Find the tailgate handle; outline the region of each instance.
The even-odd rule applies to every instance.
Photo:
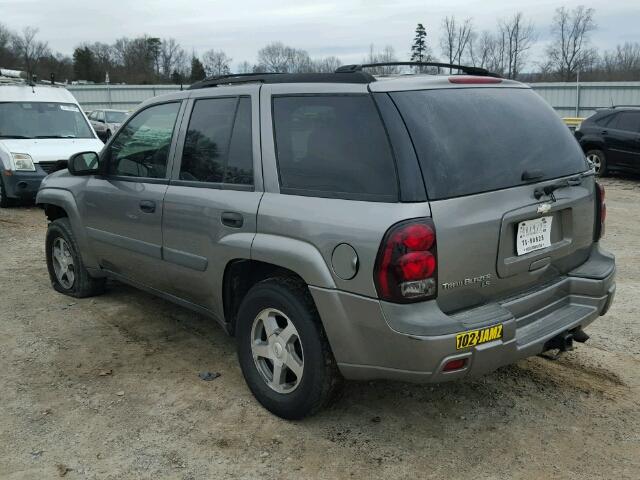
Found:
[[[551,264],[551,257],[546,257],[535,261],[530,264],[529,269],[530,272],[536,271],[541,269],[545,269],[547,267]]]
[[[240,213],[234,212],[223,212],[221,218],[223,224],[230,227],[235,228],[241,228],[243,225],[243,217]]]

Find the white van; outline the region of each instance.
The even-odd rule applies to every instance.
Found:
[[[52,171],[60,166],[60,160],[66,161],[71,155],[83,151],[100,151],[103,146],[79,105],[71,93],[62,86],[29,82],[23,79],[20,71],[0,69],[0,207],[8,207],[17,199],[31,199],[35,197],[42,179]]]

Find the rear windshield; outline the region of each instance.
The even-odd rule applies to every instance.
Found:
[[[127,117],[127,113],[125,112],[111,111],[105,111],[106,121],[108,123],[124,123],[124,121]]]
[[[523,184],[522,176],[525,171],[538,171],[542,174],[541,181],[578,173],[587,169],[585,157],[578,144],[566,126],[550,106],[532,90],[519,88],[471,88],[398,92],[390,94],[407,124],[419,158],[429,198],[433,200],[467,195],[511,187]]]

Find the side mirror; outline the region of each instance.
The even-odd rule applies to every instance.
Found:
[[[95,152],[81,152],[73,155],[69,158],[68,165],[69,174],[80,176],[83,175],[89,175],[98,173],[99,167],[99,155]]]

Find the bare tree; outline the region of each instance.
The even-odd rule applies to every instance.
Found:
[[[273,42],[260,49],[258,53],[258,65],[267,72],[281,73],[285,73],[289,72],[291,61],[291,49],[280,42]]]
[[[615,75],[617,78],[622,76],[632,78],[637,77],[640,72],[640,43],[636,42],[635,43],[627,42],[623,45],[618,45],[614,51],[608,51],[603,55],[602,64],[602,68],[606,73]]]
[[[462,59],[468,50],[473,34],[472,18],[465,19],[462,24],[458,23],[455,17],[451,16],[444,19],[443,24],[444,33],[440,40],[441,51],[450,64],[462,64]]]
[[[207,76],[213,76],[226,75],[230,73],[230,64],[233,59],[229,57],[222,51],[212,50],[205,51],[202,58],[203,63]]]
[[[589,46],[589,35],[596,27],[593,18],[595,12],[593,8],[587,8],[579,6],[570,11],[563,7],[557,8],[551,30],[554,37],[553,43],[546,49],[549,59],[547,68],[559,75],[562,80],[568,81],[574,79],[577,72],[594,63],[597,52]]]
[[[382,52],[376,52],[373,44],[370,45],[368,56],[363,59],[364,63],[372,64],[377,63],[391,63],[399,61],[395,54],[394,48],[390,45],[385,46]],[[382,66],[378,67],[374,67],[367,70],[373,75],[391,75],[400,73],[400,68],[397,66]]]
[[[41,58],[49,54],[48,44],[37,40],[36,36],[38,32],[38,28],[26,27],[23,30],[21,35],[15,35],[13,38],[13,48],[16,55],[23,63],[23,67],[30,76],[34,73],[38,63]]]
[[[523,66],[526,59],[526,53],[531,47],[535,41],[536,37],[534,25],[530,22],[525,21],[522,12],[518,12],[508,19],[499,21],[499,29],[501,40],[504,41],[504,70],[503,74],[508,78],[516,78],[518,74]]]
[[[501,74],[503,69],[503,43],[501,37],[485,30],[479,35],[473,35],[471,39],[469,49],[472,62],[473,65]]]
[[[258,65],[254,66],[254,71],[288,73],[304,73],[312,71],[313,67],[311,59],[308,53],[304,50],[289,47],[280,42],[274,42],[261,49],[258,53]]]
[[[337,57],[333,56],[323,58],[313,61],[313,71],[321,73],[332,73],[343,64]]]
[[[175,72],[182,74],[186,73],[186,54],[184,50],[175,39],[170,38],[168,39],[162,39],[160,46],[160,54],[161,72],[164,78],[166,79],[170,78],[173,74]]]
[[[254,66],[250,63],[247,61],[242,61],[238,66],[237,73],[244,74],[253,73]]]

